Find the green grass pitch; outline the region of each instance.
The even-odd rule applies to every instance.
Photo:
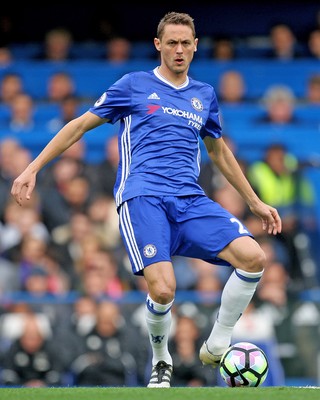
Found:
[[[208,388],[181,388],[159,389],[137,388],[105,388],[101,387],[89,388],[74,387],[70,388],[0,388],[0,400],[24,400],[28,399],[37,400],[165,400],[207,400],[211,399],[216,400],[298,400],[315,400],[320,398],[320,387],[272,387],[250,388],[220,388],[216,387]]]

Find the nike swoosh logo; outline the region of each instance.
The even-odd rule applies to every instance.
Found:
[[[243,386],[247,386],[249,385],[249,381],[248,381],[237,367],[234,363],[234,366],[242,380],[242,384]]]

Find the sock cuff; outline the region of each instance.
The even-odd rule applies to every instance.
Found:
[[[235,273],[238,278],[244,281],[249,282],[259,282],[259,281],[263,274],[264,270],[263,270],[259,272],[249,272],[239,269],[235,269]]]
[[[169,303],[164,305],[156,302],[152,300],[149,294],[148,293],[146,300],[146,304],[147,308],[152,314],[159,315],[164,315],[168,313],[170,311],[174,301],[174,299]]]

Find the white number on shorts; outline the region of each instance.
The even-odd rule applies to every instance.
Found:
[[[233,223],[237,223],[239,227],[238,231],[239,231],[240,234],[248,234],[249,232],[245,229],[243,225],[239,220],[235,218],[231,218],[230,221]]]

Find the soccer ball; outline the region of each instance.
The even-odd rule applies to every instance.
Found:
[[[247,342],[239,342],[234,344],[226,350],[221,359],[220,366],[220,374],[228,386],[233,387],[256,387],[262,384],[266,379],[268,372],[268,361],[266,355],[262,349],[251,343]]]

